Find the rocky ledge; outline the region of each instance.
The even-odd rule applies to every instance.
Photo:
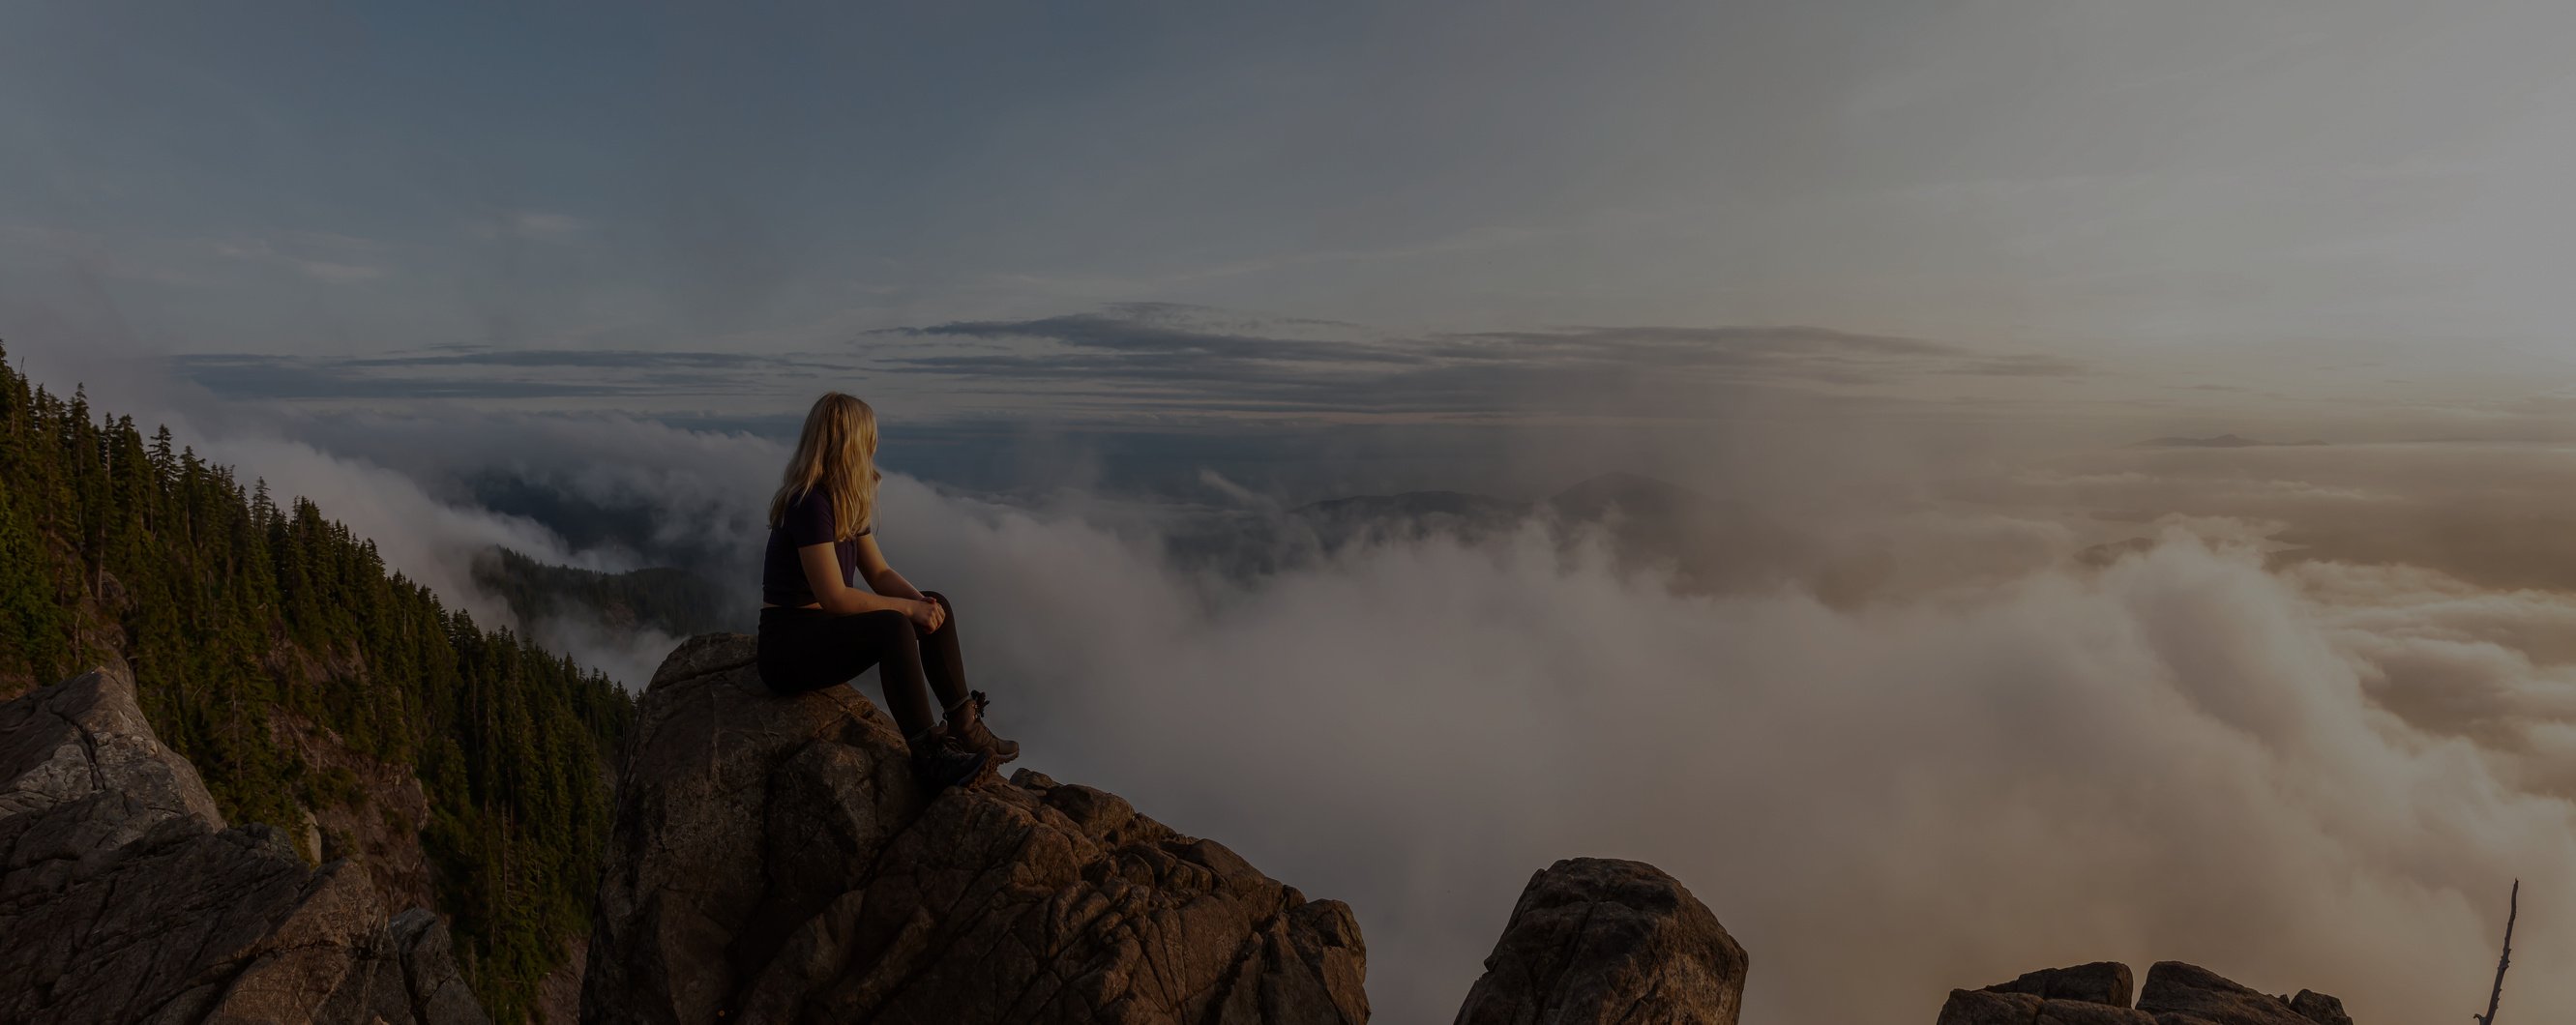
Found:
[[[2200,967],[2176,961],[2153,964],[2134,1007],[2130,1006],[2131,973],[2123,963],[2105,962],[2031,972],[2012,981],[1974,990],[1954,990],[1940,1013],[1937,1025],[2354,1025],[2337,998],[2304,990],[2293,996],[2273,996],[2248,988]]]
[[[899,732],[868,700],[846,686],[788,698],[771,696],[757,679],[751,637],[709,634],[687,642],[666,660],[645,692],[623,761],[615,824],[596,908],[583,999],[584,1021],[607,1023],[916,1021],[961,1023],[1365,1022],[1364,947],[1350,908],[1337,901],[1315,901],[1263,874],[1219,843],[1177,834],[1111,794],[1025,772],[927,796],[915,785]]]
[[[192,765],[161,745],[141,713],[131,678],[112,666],[0,703],[0,1022],[59,1023],[158,1022],[397,1023],[461,1025],[486,1021],[453,965],[446,929],[433,914],[418,908],[389,919],[365,876],[345,859],[309,869],[283,833],[267,826],[228,829]]]

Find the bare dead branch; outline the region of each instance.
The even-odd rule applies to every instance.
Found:
[[[2500,999],[2502,983],[2509,963],[2511,936],[2518,910],[2518,899],[2519,883],[2518,878],[2514,883],[2510,898],[2508,919],[2489,1006],[2485,1015],[2472,1015],[2480,1025],[2493,1025]]]

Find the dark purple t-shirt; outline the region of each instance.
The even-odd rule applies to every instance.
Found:
[[[808,605],[817,601],[798,555],[798,549],[815,544],[834,543],[843,582],[847,586],[856,587],[857,540],[834,541],[834,504],[829,494],[819,488],[806,493],[788,507],[779,525],[771,528],[766,549],[762,587],[764,603],[793,607]],[[859,531],[860,537],[872,533],[872,523]]]

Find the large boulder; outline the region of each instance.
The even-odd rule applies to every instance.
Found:
[[[1364,949],[1351,911],[1338,901],[1308,901],[1216,842],[1183,836],[1139,813],[1115,795],[1026,772],[926,795],[914,780],[899,731],[859,693],[844,686],[792,697],[771,696],[757,678],[753,638],[723,633],[692,638],[668,657],[643,696],[623,760],[615,824],[595,912],[582,1000],[584,1021],[607,1023],[791,1022],[1116,1023],[1365,1022]]]
[[[2155,1025],[2155,1017],[2129,1007],[2081,1000],[2050,999],[2026,992],[1989,990],[1953,990],[1937,1018],[1938,1025]]]
[[[2130,973],[2124,964],[2105,962],[2038,971],[1980,990],[1954,990],[1942,1009],[1938,1025],[2303,1025],[2353,1025],[2338,999],[2302,989],[2296,997],[2269,996],[2206,970],[2186,963],[2169,961],[2153,965],[2134,1008],[2129,1007]]]
[[[2124,963],[2104,961],[2063,968],[2045,969],[2026,973],[2009,982],[1986,987],[1987,992],[2028,994],[2046,999],[2078,1001],[2126,1008],[2131,1006],[2134,992],[2131,970]]]
[[[2338,998],[2303,989],[2288,1001],[2293,1010],[2317,1025],[2354,1025]]]
[[[230,1021],[468,1025],[486,1020],[457,976],[443,925],[425,912],[390,923],[366,878],[345,860],[309,869],[282,832],[266,826],[228,829],[192,766],[159,743],[141,713],[130,676],[113,666],[0,703],[0,1022],[89,1023]]]
[[[138,837],[163,820],[189,820],[209,831],[223,829],[223,819],[192,765],[160,744],[139,707],[130,677],[119,667],[94,671],[0,704],[0,821],[15,820],[13,829],[23,831],[43,817],[53,828],[85,835],[89,847],[113,848]]]
[[[2321,1016],[2314,1021],[2289,999],[2262,993],[2200,967],[2177,961],[2163,961],[2152,966],[2139,996],[2138,1009],[2153,1014],[2160,1025],[2316,1025],[2317,1021],[2339,1020],[2347,1025],[2340,1002],[2328,996],[2301,991],[2310,1012]]]
[[[1708,909],[1675,879],[1650,865],[1633,861],[1581,858],[1563,861],[1535,874],[1517,903],[1496,946],[1455,1019],[1458,1025],[1585,1025],[1612,1022],[1707,1023],[1731,1025],[1738,1019],[1748,957]]]
[[[2131,1008],[2132,976],[2125,963],[2096,962],[2071,967],[2038,970],[1980,990],[1954,990],[1940,1012],[1938,1025],[2153,1025],[2153,1016]]]

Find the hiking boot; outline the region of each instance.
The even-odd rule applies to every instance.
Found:
[[[917,781],[927,790],[935,791],[968,783],[979,777],[995,763],[983,752],[963,749],[933,730],[907,741]]]
[[[945,736],[959,747],[989,756],[996,766],[1015,760],[1021,748],[1016,742],[999,738],[983,724],[982,711],[989,702],[983,691],[971,691],[968,697],[947,710]]]

